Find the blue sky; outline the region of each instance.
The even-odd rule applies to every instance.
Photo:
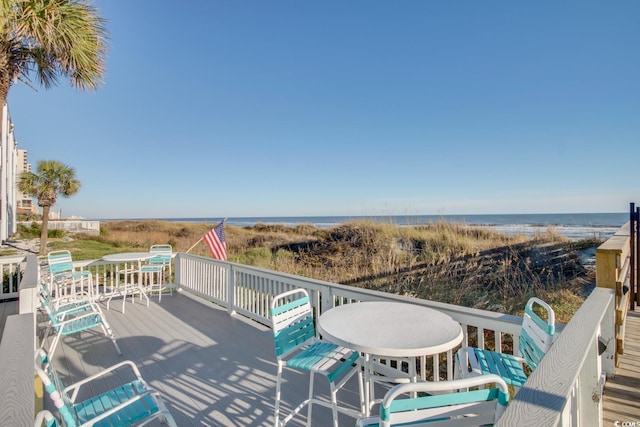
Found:
[[[77,215],[89,218],[138,218],[349,215],[626,212],[629,202],[640,202],[640,24],[640,4],[637,0],[595,1],[334,1],[219,1],[101,0],[94,3],[108,22],[110,37],[105,84],[96,92],[76,92],[63,80],[57,88],[35,92],[21,83],[10,88],[9,105],[19,146],[27,150],[33,167],[41,159],[57,159],[75,168],[82,187],[78,194],[55,205],[64,216]]]

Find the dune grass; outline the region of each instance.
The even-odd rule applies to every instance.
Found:
[[[230,261],[327,281],[490,310],[519,314],[529,296],[536,295],[550,302],[558,312],[558,321],[567,321],[583,301],[594,279],[592,274],[580,267],[575,250],[598,245],[599,241],[571,242],[552,229],[531,238],[527,236],[508,236],[486,228],[442,221],[408,226],[360,221],[349,222],[330,229],[322,229],[306,223],[292,228],[282,225],[260,224],[250,227],[225,226],[228,255]],[[153,244],[170,244],[175,252],[186,252],[209,257],[209,252],[204,242],[198,242],[215,224],[178,223],[162,221],[110,221],[102,224],[100,236],[71,235],[51,240],[48,250],[67,249],[74,251],[74,259],[95,259],[109,253],[146,250]]]

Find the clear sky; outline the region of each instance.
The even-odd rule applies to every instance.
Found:
[[[63,80],[56,89],[35,91],[20,83],[10,88],[9,105],[19,147],[28,150],[30,163],[53,159],[74,167],[83,187],[77,195],[60,201],[53,209],[88,218],[134,218],[353,215],[626,212],[629,202],[640,202],[640,0],[527,1],[325,0],[234,1],[100,0],[94,3],[108,22],[110,37],[105,84],[96,92],[76,92]]]

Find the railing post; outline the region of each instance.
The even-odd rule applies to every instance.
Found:
[[[619,262],[619,257],[623,250],[616,248],[611,248],[604,246],[608,241],[596,249],[596,287],[615,289],[618,275],[618,271],[620,267]]]
[[[228,270],[228,279],[227,277],[228,288],[227,292],[228,298],[228,303],[227,310],[230,315],[236,315],[236,303],[235,280],[235,268],[229,264]]]
[[[321,294],[322,295],[321,300],[321,312],[318,314],[321,314],[330,309],[334,307],[334,303],[333,299],[334,297],[331,291],[331,288],[327,286],[322,289]]]
[[[36,255],[31,254],[26,256],[26,268],[19,287],[19,313],[36,313],[38,304],[39,268],[39,263]]]
[[[183,282],[182,279],[182,269],[181,265],[182,261],[182,255],[179,253],[177,253],[174,259],[174,285],[178,291]]]
[[[614,306],[608,308],[602,319],[599,341],[600,341],[599,346],[605,346],[604,351],[601,355],[602,371],[606,373],[607,378],[613,378],[615,375],[616,351],[616,321],[615,317],[616,310]]]

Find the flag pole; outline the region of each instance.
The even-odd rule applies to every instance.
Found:
[[[201,242],[204,238],[200,238],[199,240],[186,251],[186,253],[189,253],[195,246]]]
[[[204,237],[202,237],[185,252],[188,253],[197,245],[202,241],[204,240]],[[228,218],[225,218],[220,222],[224,223]]]

